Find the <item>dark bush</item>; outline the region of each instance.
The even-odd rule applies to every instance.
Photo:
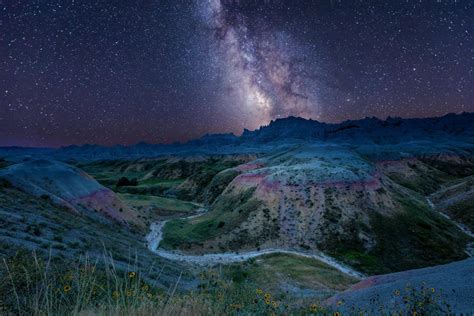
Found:
[[[50,200],[50,196],[46,194],[42,194],[40,197],[41,199],[46,200]]]
[[[126,186],[137,186],[138,184],[138,183],[137,179],[132,179],[130,180],[126,177],[121,177],[118,181],[116,185],[117,187]]]
[[[8,180],[4,179],[0,179],[0,187],[7,188],[11,188],[12,186],[12,185]]]

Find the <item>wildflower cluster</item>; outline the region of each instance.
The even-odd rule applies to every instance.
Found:
[[[263,303],[266,309],[270,312],[283,312],[285,308],[286,307],[282,305],[280,301],[274,298],[271,293],[267,292],[260,288],[258,288],[254,291],[256,292],[256,296],[254,300],[254,304],[261,304]]]
[[[311,315],[317,314],[318,315],[326,315],[339,316],[342,314],[341,313],[337,311],[333,312],[327,309],[327,307],[322,304],[318,301],[315,303],[311,303],[308,308]],[[343,303],[343,301],[338,301],[337,304],[338,307],[342,305]]]
[[[416,287],[406,284],[403,294],[400,294],[400,298],[402,299],[401,305],[405,311],[410,311],[414,315],[422,315],[427,314],[442,313],[451,314],[451,306],[442,300],[442,290],[437,290],[436,288],[427,286],[426,282],[423,282],[420,287]]]

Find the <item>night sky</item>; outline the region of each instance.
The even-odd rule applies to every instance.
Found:
[[[450,112],[474,111],[474,1],[468,1],[313,1],[234,1],[220,0],[172,1],[150,0],[121,1],[101,0],[92,1],[68,0],[0,0],[0,146],[56,146],[91,143],[108,145],[184,141],[207,133],[228,132],[241,133],[244,128],[255,129],[273,119],[291,115],[331,122],[375,116],[382,118],[389,116],[414,117],[438,116]]]

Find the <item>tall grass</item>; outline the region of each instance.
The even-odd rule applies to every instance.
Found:
[[[51,255],[44,259],[33,253],[20,252],[7,260],[3,259],[0,284],[0,309],[4,312],[23,315],[76,315],[92,313],[116,314],[127,313],[129,309],[158,308],[163,308],[164,296],[163,290],[158,289],[142,278],[142,274],[136,270],[136,266],[132,265],[124,269],[118,270],[111,255],[104,252],[102,258],[92,259],[85,256],[73,262],[56,262]]]
[[[345,306],[343,301],[338,302],[333,308],[329,308],[318,302],[295,300],[289,300],[283,296],[272,294],[247,282],[235,282],[228,278],[223,277],[222,267],[206,270],[199,275],[199,285],[197,289],[185,292],[179,290],[182,274],[177,276],[175,282],[165,287],[160,280],[163,270],[154,278],[150,278],[152,267],[147,271],[138,271],[135,259],[131,258],[129,265],[117,267],[112,255],[105,250],[99,259],[85,256],[73,261],[55,260],[50,254],[44,258],[39,256],[34,252],[18,252],[15,256],[2,260],[0,270],[0,315],[232,315],[312,315],[371,314],[355,306]],[[395,298],[405,302],[395,311],[386,309],[376,297],[373,303],[379,314],[390,314],[394,312],[413,315],[451,313],[443,304],[433,302],[440,299],[439,293],[425,286],[420,289],[408,288],[403,293],[397,292],[393,294]]]
[[[179,290],[181,275],[177,276],[175,282],[167,287],[159,286],[159,276],[152,280],[147,272],[139,272],[134,263],[118,268],[110,253],[105,251],[101,258],[92,258],[85,256],[71,262],[57,261],[52,258],[51,254],[44,259],[35,253],[21,252],[10,258],[2,260],[0,271],[0,314],[32,315],[200,315],[241,314],[266,314],[272,312],[282,312],[285,307],[275,300],[267,298],[270,293],[256,293],[255,288],[249,285],[235,284],[230,280],[225,281],[217,270],[210,270],[200,274],[200,284],[197,290],[184,293]]]

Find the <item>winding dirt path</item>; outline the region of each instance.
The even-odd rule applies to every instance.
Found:
[[[226,264],[245,261],[249,259],[264,255],[277,253],[290,254],[318,260],[346,274],[358,279],[366,278],[365,275],[346,266],[338,262],[334,259],[321,252],[317,253],[309,253],[280,248],[270,248],[259,250],[240,252],[211,253],[200,255],[189,255],[176,250],[166,250],[158,247],[163,237],[163,229],[168,220],[152,223],[150,227],[150,232],[146,237],[148,244],[148,249],[159,256],[170,260],[183,262],[205,266],[209,266],[219,264]],[[199,213],[185,218],[193,218],[202,215],[205,211],[203,208]]]

